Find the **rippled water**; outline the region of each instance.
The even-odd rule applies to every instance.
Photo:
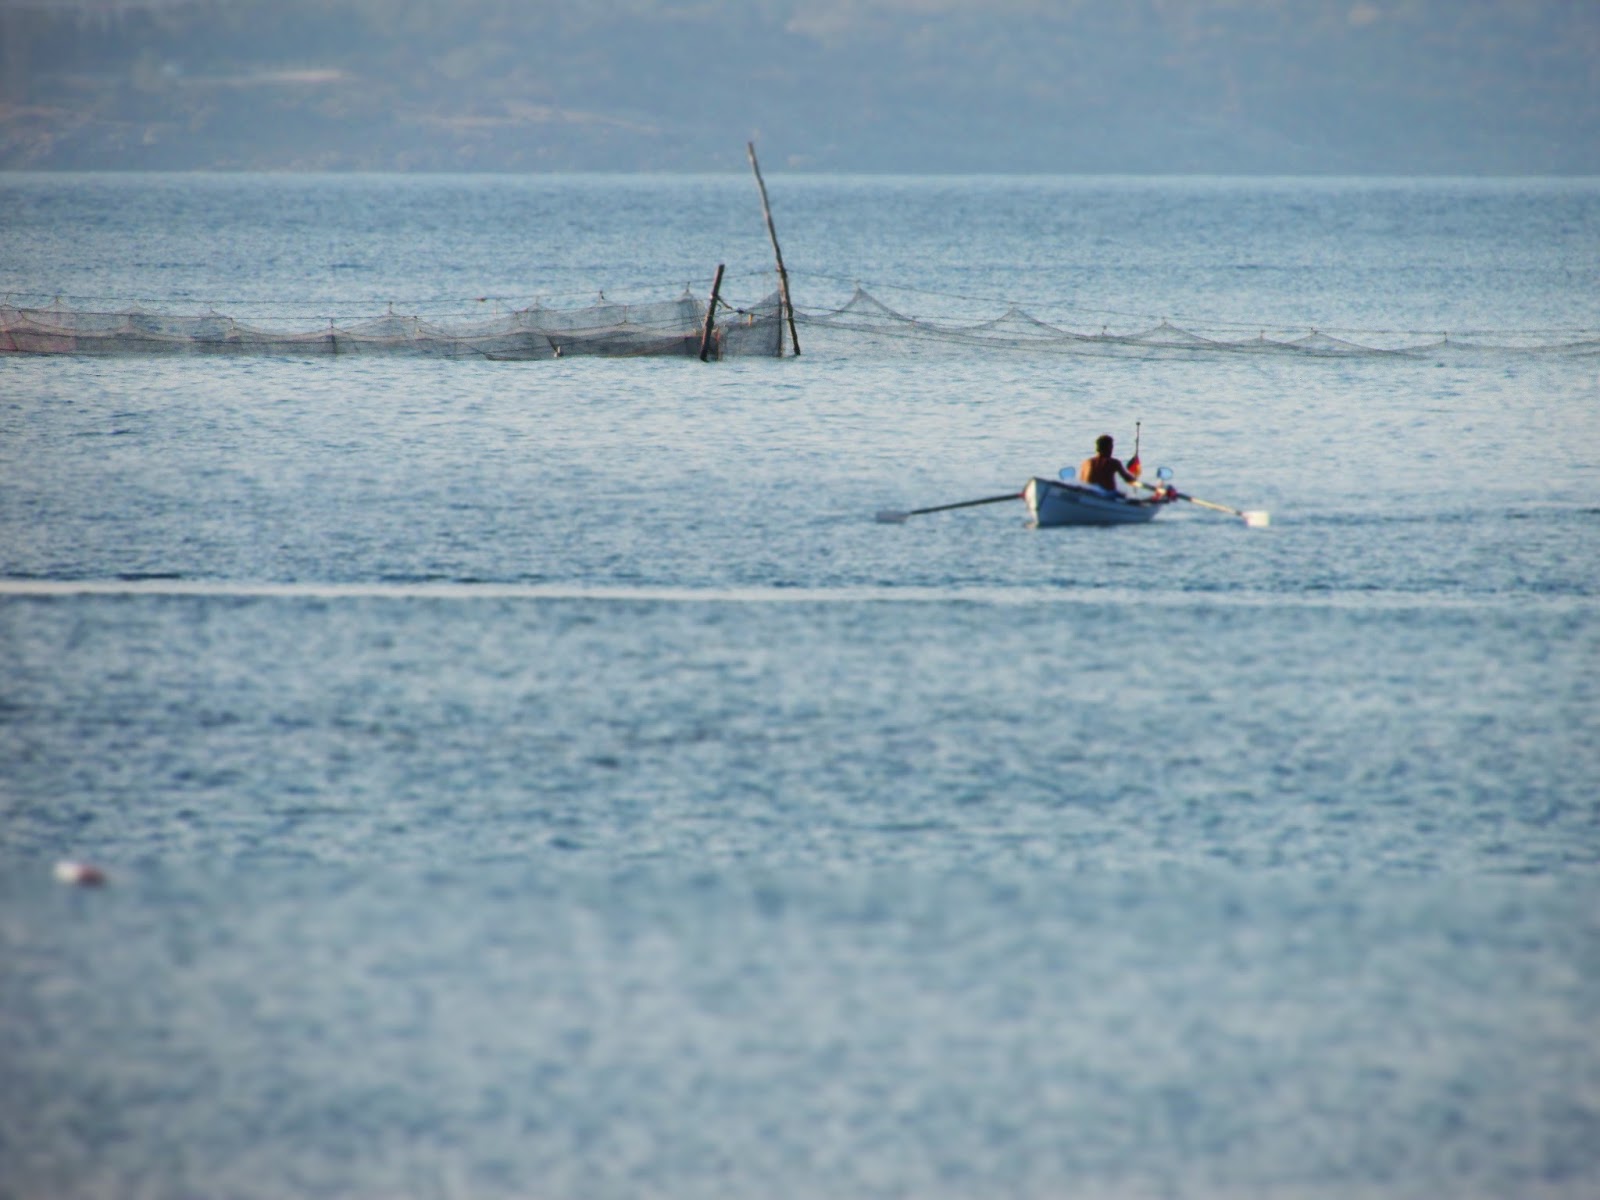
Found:
[[[1600,1183],[1599,737],[1600,377],[1591,353],[1095,358],[817,340],[799,359],[722,362],[0,358],[0,1196],[1589,1196]],[[1340,328],[1375,344],[1390,330],[1600,328],[1600,193],[1588,182],[781,180],[768,181],[800,304],[862,284],[910,309],[991,316],[1016,299],[1067,325],[1119,318]],[[283,313],[667,284],[724,258],[752,296],[767,288],[765,236],[746,180],[18,179],[0,182],[0,285],[36,294],[270,305]],[[875,513],[1000,494],[1075,462],[1106,429],[1126,444],[1138,420],[1146,468],[1166,462],[1195,496],[1273,514],[1267,530],[1182,504],[1137,529],[1031,530],[1019,502],[877,523]],[[104,865],[107,888],[61,888],[50,868],[67,857]]]

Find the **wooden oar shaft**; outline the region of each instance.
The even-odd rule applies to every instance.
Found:
[[[1218,504],[1212,501],[1206,501],[1173,488],[1173,498],[1196,504],[1204,509],[1210,509],[1214,512],[1224,512],[1231,517],[1237,517],[1248,525],[1264,528],[1270,519],[1265,512],[1246,512],[1242,509],[1232,509],[1226,504]],[[1157,485],[1137,479],[1135,484],[1150,491],[1158,491]]]
[[[1243,518],[1246,514],[1240,510],[1194,497],[1180,492],[1175,489],[1171,489],[1171,493],[1175,498],[1183,500],[1201,507],[1223,512]],[[1140,480],[1136,482],[1136,486],[1152,491],[1160,491],[1159,487]]]
[[[1180,492],[1174,493],[1178,498],[1201,507],[1225,513],[1243,518],[1246,514],[1241,510],[1197,498]]]
[[[917,515],[1019,499],[1022,493],[1008,493],[1006,494],[942,505],[909,510],[905,515]]]

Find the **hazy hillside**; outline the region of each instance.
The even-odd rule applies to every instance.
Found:
[[[511,170],[743,170],[743,143],[755,137],[772,168],[865,171],[1600,173],[1600,3],[1590,0],[595,0],[559,5],[501,0],[1,0],[0,167]]]

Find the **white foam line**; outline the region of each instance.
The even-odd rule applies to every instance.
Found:
[[[1360,591],[1287,594],[1255,591],[1199,592],[1085,588],[1050,584],[970,587],[864,585],[823,588],[753,587],[691,587],[636,585],[536,584],[435,581],[395,582],[269,582],[168,579],[70,580],[0,579],[0,598],[143,597],[192,597],[226,599],[405,600],[483,601],[490,600],[769,604],[903,603],[959,603],[1007,607],[1062,604],[1173,608],[1219,607],[1224,608],[1288,607],[1385,610],[1537,608],[1548,610],[1595,607],[1593,598],[1576,596],[1482,595]]]
[[[1002,604],[1071,598],[1108,602],[1132,601],[1137,594],[1120,590],[1114,594],[1092,591],[1065,592],[1009,587],[986,588],[900,587],[873,585],[826,588],[770,587],[687,587],[656,585],[594,585],[567,583],[534,584],[436,581],[331,583],[310,582],[288,583],[167,579],[103,580],[0,580],[0,596],[66,597],[81,596],[194,597],[241,599],[320,599],[577,600],[684,603],[717,602],[748,603],[968,602]]]

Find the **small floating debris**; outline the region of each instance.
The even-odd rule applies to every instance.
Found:
[[[54,875],[58,882],[69,885],[83,887],[99,887],[106,884],[107,876],[102,869],[92,864],[67,860],[56,863],[54,870]]]

